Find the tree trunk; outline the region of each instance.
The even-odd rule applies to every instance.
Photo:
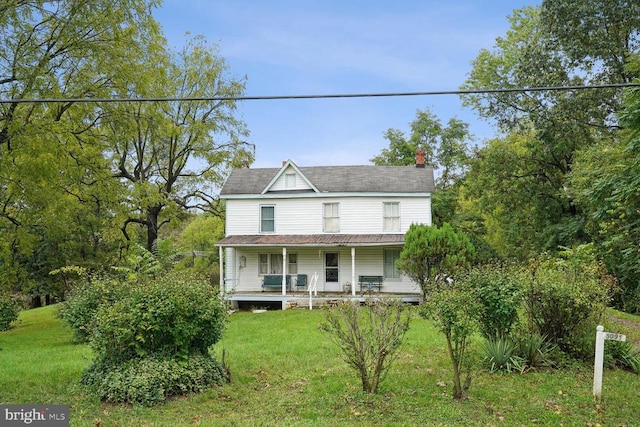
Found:
[[[448,350],[451,360],[453,368],[453,381],[454,385],[453,396],[455,400],[461,400],[464,396],[464,392],[461,384],[460,371],[459,361],[454,353],[451,341],[451,338],[449,334],[446,335]]]
[[[147,209],[147,219],[146,223],[147,231],[147,240],[146,249],[151,252],[153,248],[154,243],[158,237],[158,220],[162,207],[156,206]]]

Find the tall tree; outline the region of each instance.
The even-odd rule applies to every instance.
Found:
[[[227,66],[216,47],[199,38],[194,38],[180,52],[167,54],[163,51],[147,52],[147,57],[138,63],[135,84],[129,79],[122,82],[121,94],[128,97],[161,96],[173,100],[165,102],[113,104],[103,105],[105,112],[100,130],[111,153],[109,159],[114,177],[124,185],[126,196],[125,210],[121,212],[122,231],[126,239],[130,240],[129,225],[140,224],[146,232],[146,247],[150,251],[161,227],[177,215],[181,210],[195,208],[215,213],[218,207],[215,194],[231,167],[246,167],[253,161],[253,153],[243,139],[248,133],[244,124],[233,116],[237,105],[232,98],[242,96],[245,82],[229,78]],[[186,98],[207,98],[227,98],[200,101],[182,100]]]
[[[627,90],[623,109],[620,114],[621,122],[625,128],[619,140],[607,141],[580,152],[571,178],[573,193],[578,203],[588,214],[588,230],[596,243],[600,256],[606,263],[608,267],[617,277],[622,291],[614,300],[619,307],[631,312],[640,313],[640,249],[637,243],[640,239],[640,164],[637,159],[640,148],[640,90],[636,87]],[[629,73],[640,74],[640,56],[635,54],[629,66]]]
[[[483,199],[485,215],[499,213],[501,222],[511,225],[531,223],[535,226],[511,227],[507,252],[514,251],[534,233],[539,236],[530,250],[556,249],[558,245],[570,246],[585,240],[584,215],[572,199],[568,181],[577,151],[613,137],[619,126],[614,114],[619,108],[619,89],[603,90],[495,92],[465,96],[465,103],[475,108],[482,117],[496,122],[500,130],[511,137],[489,142],[478,154],[474,164],[476,179],[469,179],[466,184],[472,194]],[[474,62],[464,89],[494,89],[607,84],[627,82],[629,76],[614,65],[616,60],[590,45],[589,38],[566,36],[572,32],[580,32],[587,21],[600,21],[599,12],[611,20],[607,25],[620,30],[598,32],[598,37],[607,37],[607,42],[599,41],[599,45],[612,47],[624,57],[637,39],[636,19],[627,19],[623,2],[607,2],[614,10],[607,10],[589,6],[575,7],[575,2],[544,2],[541,8],[530,7],[514,11],[510,19],[511,27],[504,38],[497,38],[494,51],[482,50]],[[492,188],[505,188],[500,195]]]
[[[417,111],[416,118],[410,124],[411,133],[408,138],[402,131],[395,129],[388,129],[384,137],[389,141],[389,147],[382,150],[380,154],[371,159],[375,165],[393,165],[397,166],[414,164],[416,150],[421,149],[425,150],[427,163],[431,164],[438,172],[437,183],[438,188],[445,189],[450,187],[463,176],[468,165],[469,153],[468,143],[472,138],[468,128],[468,124],[453,117],[443,126],[439,118],[429,110]]]
[[[4,101],[49,98],[70,99],[60,103],[4,102],[0,104],[0,242],[1,266],[9,278],[5,284],[15,289],[38,288],[46,277],[46,270],[53,259],[68,263],[71,258],[85,256],[98,245],[102,238],[100,230],[92,229],[102,223],[104,215],[110,215],[110,207],[101,201],[107,192],[100,171],[101,147],[85,143],[81,137],[97,124],[95,107],[76,104],[71,99],[88,96],[110,96],[113,79],[127,71],[128,62],[146,50],[144,41],[159,35],[159,29],[151,15],[151,10],[158,2],[141,0],[40,0],[30,1],[10,0],[0,5],[0,97]],[[85,231],[77,232],[76,224]],[[36,250],[41,254],[33,256]]]

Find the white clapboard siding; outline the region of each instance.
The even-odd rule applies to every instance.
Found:
[[[340,233],[349,234],[374,234],[383,233],[383,202],[400,202],[400,224],[402,233],[406,232],[412,223],[431,224],[431,214],[430,197],[339,197],[329,198],[312,198],[254,199],[233,199],[227,200],[226,209],[226,235],[251,235],[260,233],[260,206],[266,205],[275,206],[275,234],[316,234],[323,233],[323,203],[339,203]]]

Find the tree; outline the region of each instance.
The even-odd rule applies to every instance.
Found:
[[[630,312],[640,313],[640,270],[639,266],[640,254],[637,242],[640,237],[640,213],[637,208],[640,204],[640,165],[637,160],[637,154],[640,150],[640,91],[636,87],[627,89],[624,103],[624,107],[620,114],[620,120],[625,129],[621,134],[621,138],[596,145],[580,152],[577,157],[576,166],[571,177],[573,192],[577,202],[588,214],[587,229],[597,245],[599,257],[604,260],[609,270],[615,274],[619,281],[621,292],[615,296],[614,301],[616,306]],[[631,74],[640,74],[640,58],[637,54],[630,62],[629,66]]]
[[[234,117],[235,101],[228,99],[207,101],[177,101],[107,105],[103,106],[106,112],[101,130],[104,134],[105,142],[110,148],[110,162],[113,176],[124,185],[126,196],[126,210],[121,213],[122,233],[130,241],[129,225],[139,223],[146,231],[146,248],[150,250],[162,226],[175,217],[180,210],[197,209],[215,212],[218,206],[214,190],[219,187],[231,167],[246,167],[253,161],[253,153],[242,138],[248,134],[245,125]],[[221,97],[233,98],[241,95],[244,89],[244,82],[226,78],[227,66],[214,45],[207,44],[202,38],[195,38],[180,52],[166,58],[164,52],[148,53],[149,58],[138,64],[139,72],[133,88],[130,81],[122,81],[122,96],[160,96],[176,98]],[[159,63],[158,67],[149,68],[150,63]]]
[[[102,147],[82,139],[98,123],[96,106],[67,101],[56,103],[28,103],[8,102],[0,105],[0,261],[6,280],[3,286],[30,293],[47,292],[48,271],[65,263],[88,262],[102,252],[107,241],[102,227],[114,211],[105,198],[113,194],[104,177]],[[115,1],[75,0],[23,1],[11,0],[0,6],[0,98],[19,100],[45,98],[71,99],[88,96],[107,97],[111,95],[113,81],[128,71],[128,64],[146,50],[145,40],[156,39],[160,31],[151,14],[155,1],[133,0]]]
[[[405,242],[397,263],[398,269],[420,285],[425,297],[438,289],[446,279],[471,263],[475,252],[474,247],[463,233],[457,232],[446,222],[442,227],[412,224],[405,235]]]
[[[381,153],[370,161],[377,165],[391,165],[398,166],[415,164],[415,151],[419,148],[425,150],[427,162],[440,172],[437,178],[437,188],[444,189],[450,187],[464,175],[469,157],[469,149],[466,142],[472,138],[468,130],[468,124],[452,117],[444,127],[441,122],[430,110],[417,111],[415,120],[410,124],[411,134],[408,139],[401,131],[394,129],[389,129],[384,136],[389,142],[389,147],[383,149]]]
[[[494,121],[507,136],[491,142],[475,157],[466,185],[472,194],[483,198],[483,213],[488,216],[498,213],[501,217],[497,222],[507,224],[532,223],[536,228],[510,226],[510,235],[505,236],[507,252],[519,251],[519,244],[532,236],[532,231],[543,238],[533,242],[528,251],[520,251],[521,255],[542,250],[556,250],[558,245],[571,246],[588,240],[584,228],[584,216],[572,197],[568,177],[573,169],[576,153],[586,147],[614,138],[619,126],[614,114],[620,103],[620,89],[602,89],[598,90],[530,91],[496,92],[468,95],[464,99],[465,103],[475,108],[481,117]],[[506,36],[497,39],[494,51],[482,50],[475,60],[464,89],[522,88],[546,86],[589,85],[628,82],[630,76],[615,65],[637,47],[637,18],[626,19],[628,8],[626,1],[598,1],[577,8],[574,1],[544,1],[541,8],[529,7],[514,11],[510,19],[511,27]],[[508,189],[508,193],[493,190],[490,184]],[[602,28],[595,30],[604,21]]]

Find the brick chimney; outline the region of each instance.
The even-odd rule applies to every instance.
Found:
[[[425,160],[426,154],[424,149],[420,148],[416,150],[415,155],[416,168],[424,168],[425,166]]]

